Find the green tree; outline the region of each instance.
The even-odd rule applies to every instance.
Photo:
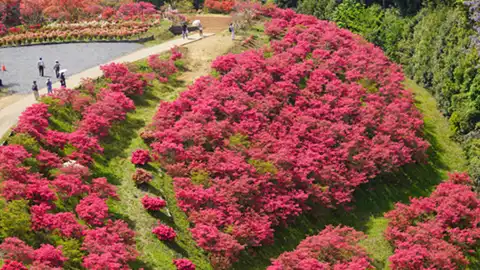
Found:
[[[0,242],[4,239],[8,237],[17,237],[23,240],[28,243],[32,243],[33,236],[31,228],[31,218],[29,213],[29,209],[27,201],[21,200],[16,200],[8,202],[3,199],[0,199]]]
[[[304,14],[312,15],[320,19],[325,20],[333,20],[333,14],[338,4],[337,0],[300,0],[297,11]]]

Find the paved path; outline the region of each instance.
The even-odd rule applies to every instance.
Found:
[[[0,77],[7,88],[10,92],[22,94],[30,93],[32,82],[37,81],[39,87],[45,87],[45,82],[49,76],[54,82],[57,81],[53,68],[55,60],[59,60],[61,64],[61,69],[67,68],[67,76],[79,73],[87,69],[131,53],[145,47],[140,44],[134,43],[76,43],[74,44],[62,44],[20,47],[4,48],[0,48],[0,64],[5,64],[8,70],[6,73],[0,72]],[[45,73],[45,77],[40,77],[37,68],[37,61],[41,56],[46,64]]]
[[[199,34],[191,35],[188,40],[186,40],[180,38],[168,41],[159,45],[142,49],[104,64],[115,62],[119,63],[124,62],[133,62],[147,57],[153,54],[166,52],[175,46],[180,46],[199,40]],[[36,102],[32,94],[26,96],[20,100],[0,110],[0,136],[1,136],[8,132],[11,127],[16,124],[18,118],[25,109]],[[100,69],[100,65],[95,67],[91,68],[67,78],[67,86],[70,88],[74,88],[79,86],[82,78],[92,78],[94,79],[102,76],[103,74]],[[40,95],[48,93],[45,87],[40,90]],[[59,83],[55,83],[52,87],[57,88],[60,87]],[[214,34],[205,34],[206,38]],[[84,56],[88,58],[88,55]]]

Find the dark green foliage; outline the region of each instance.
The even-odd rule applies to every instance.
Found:
[[[297,6],[298,0],[276,0],[274,1],[277,6],[283,8],[296,8]]]
[[[325,20],[332,20],[333,14],[338,4],[337,0],[301,0],[298,4],[298,12],[306,14],[313,15],[320,19]]]
[[[345,0],[338,6],[332,16],[333,19],[339,27],[346,28],[361,35],[369,41],[377,44],[381,42],[379,38],[381,37],[383,11],[379,5],[373,5],[368,7],[353,0]]]

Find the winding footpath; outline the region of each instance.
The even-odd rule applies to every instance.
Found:
[[[150,55],[166,52],[175,46],[180,46],[200,40],[199,34],[195,34],[190,36],[188,40],[186,40],[179,38],[168,41],[158,45],[142,49],[139,50],[127,55],[103,64],[116,63],[131,62],[146,58]],[[18,118],[25,109],[36,102],[32,93],[0,110],[0,136],[4,135],[17,123]],[[95,79],[101,77],[103,74],[99,65],[74,75],[67,78],[67,86],[72,89],[80,86],[82,78],[90,78]],[[40,95],[43,95],[47,93],[46,87],[39,90]],[[58,82],[53,84],[53,88],[59,88],[60,84]],[[205,38],[206,38],[215,34],[208,33],[204,34]],[[85,57],[89,57],[87,54]]]

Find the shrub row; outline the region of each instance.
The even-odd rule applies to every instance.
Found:
[[[402,83],[404,78],[400,68],[388,60],[379,49],[347,31],[313,17],[295,14],[292,10],[269,9],[263,10],[274,18],[266,26],[266,32],[275,40],[265,49],[248,51],[238,55],[228,55],[217,58],[212,65],[219,76],[201,77],[173,103],[161,103],[149,131],[144,134],[150,140],[154,155],[174,178],[175,191],[179,206],[187,212],[194,225],[191,231],[199,246],[210,252],[212,263],[218,268],[228,267],[243,249],[271,243],[275,226],[284,224],[308,209],[311,203],[333,207],[351,202],[353,190],[380,173],[394,170],[400,166],[423,159],[428,144],[420,138],[423,122],[408,91],[404,90]]]
[[[413,269],[463,269],[469,264],[467,257],[475,257],[479,260],[480,240],[480,200],[476,193],[472,191],[471,181],[466,173],[451,174],[448,181],[439,185],[429,197],[425,198],[412,199],[409,205],[398,203],[395,209],[385,215],[390,221],[385,235],[395,248],[395,254],[390,257],[392,269],[406,270]]]

